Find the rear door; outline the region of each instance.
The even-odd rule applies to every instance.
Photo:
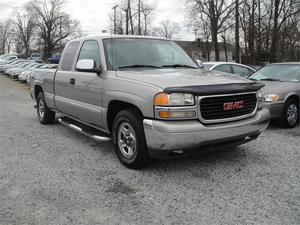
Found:
[[[56,76],[56,83],[55,87],[57,107],[61,112],[93,125],[100,127],[102,126],[102,117],[103,113],[102,102],[102,78],[95,73],[91,72],[82,72],[76,71],[75,66],[78,60],[83,59],[91,59],[95,60],[97,66],[99,67],[101,62],[100,57],[100,50],[98,40],[85,40],[82,44],[77,55],[79,55],[73,61],[73,65],[70,71],[59,71]],[[62,60],[62,67],[65,59],[63,55]]]

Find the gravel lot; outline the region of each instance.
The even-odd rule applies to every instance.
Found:
[[[290,224],[300,224],[300,182],[299,175],[300,129],[284,130],[272,125],[255,141],[239,147],[222,151],[205,152],[196,157],[184,159],[156,161],[142,171],[128,170],[119,163],[110,143],[98,143],[57,123],[53,125],[43,126],[38,122],[29,93],[29,88],[25,85],[1,75],[0,80],[0,187],[0,224],[34,224],[38,225],[49,224],[139,224]]]

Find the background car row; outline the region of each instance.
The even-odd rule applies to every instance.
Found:
[[[16,79],[22,82],[27,82],[27,84],[30,84],[30,79],[32,72],[36,69],[44,69],[57,68],[57,64],[46,64],[40,63],[30,60],[14,58],[15,57],[6,57],[4,56],[0,58],[0,73],[8,76],[12,78],[12,79]]]

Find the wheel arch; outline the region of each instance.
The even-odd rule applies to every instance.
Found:
[[[139,107],[131,103],[121,100],[111,100],[108,105],[106,117],[106,121],[108,130],[111,132],[114,119],[119,112],[125,109],[130,108],[136,109],[143,117],[143,114]]]
[[[286,97],[285,102],[286,102],[291,99],[293,99],[297,101],[298,105],[299,108],[300,103],[300,99],[299,95],[296,94],[296,93],[292,93],[290,94]]]
[[[41,86],[37,84],[34,86],[34,96],[36,100],[38,95],[41,91],[43,94],[43,90]]]

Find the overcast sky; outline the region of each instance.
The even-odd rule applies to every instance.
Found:
[[[116,1],[112,0],[66,0],[66,4],[65,9],[73,18],[79,20],[81,24],[82,34],[95,34],[110,27],[108,16],[112,11],[112,7]],[[153,26],[157,25],[159,21],[164,20],[168,18],[172,21],[179,23],[181,27],[181,31],[179,35],[177,35],[176,39],[188,40],[192,40],[194,36],[192,32],[187,30],[185,27],[186,22],[185,18],[184,5],[185,0],[146,0],[149,2],[156,2],[157,7],[154,15]],[[23,4],[30,0],[0,0],[0,20],[4,19],[9,18],[14,10],[21,8]]]

